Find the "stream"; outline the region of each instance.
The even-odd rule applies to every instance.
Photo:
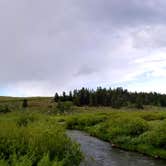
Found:
[[[68,136],[73,140],[77,142],[81,145],[81,149],[84,154],[85,158],[80,165],[81,166],[166,166],[166,161],[162,160],[152,159],[154,158],[147,157],[138,153],[130,152],[129,152],[115,148],[112,148],[110,144],[106,142],[102,141],[87,134],[83,132],[75,130],[68,130],[67,133]]]

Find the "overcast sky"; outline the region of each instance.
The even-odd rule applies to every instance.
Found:
[[[110,87],[116,87],[120,86],[128,89],[132,91],[154,91],[166,93],[166,0],[0,0],[0,95],[21,96],[36,96],[43,95],[48,96],[53,95],[56,91],[60,92],[64,90],[68,90],[85,86],[91,88],[96,88],[97,86]]]

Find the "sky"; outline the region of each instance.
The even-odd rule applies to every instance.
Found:
[[[121,87],[126,88],[130,91],[138,91],[166,93],[166,11],[166,0],[69,0],[0,0],[0,95],[17,96],[52,96],[56,92],[61,92],[83,87],[94,88],[98,86],[107,87]]]

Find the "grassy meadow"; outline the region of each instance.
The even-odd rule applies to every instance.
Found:
[[[36,100],[30,101],[31,106],[28,108],[16,111],[16,110],[6,113],[1,113],[0,116],[0,166],[78,166],[82,158],[82,154],[79,147],[77,143],[71,141],[67,136],[64,127],[56,122],[51,116],[47,114],[39,113],[39,111],[34,111],[37,106],[39,109],[39,103],[38,99],[34,99]],[[13,101],[5,100],[0,104],[8,104],[10,111]],[[16,103],[15,108],[21,108],[21,104],[17,99]],[[42,113],[45,107],[40,106]],[[46,102],[42,105],[46,105],[47,101]],[[49,104],[46,106],[49,107]]]
[[[84,131],[94,136],[111,143],[113,147],[138,152],[157,158],[166,159],[166,108],[146,106],[144,110],[140,110],[132,108],[113,109],[109,107],[80,107],[70,106],[69,110],[69,104],[57,106],[57,103],[53,102],[52,98],[28,98],[28,108],[22,108],[22,98],[7,98],[0,97],[0,112],[3,107],[9,108],[8,109],[7,113],[1,112],[0,115],[0,166],[47,166],[78,166],[83,157],[78,144],[70,140],[65,133],[66,129],[75,129]]]
[[[138,152],[157,158],[166,159],[166,111],[127,111],[121,110],[117,111],[111,110],[113,111],[107,112],[97,111],[96,113],[92,112],[93,113],[80,113],[76,115],[72,115],[65,118],[66,123],[66,127],[70,129],[75,129],[82,130],[89,133],[90,135],[94,136],[111,143],[113,147],[115,147]]]

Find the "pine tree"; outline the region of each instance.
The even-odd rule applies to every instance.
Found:
[[[23,108],[27,108],[28,106],[28,100],[26,99],[24,99],[22,105]]]
[[[58,102],[59,101],[59,97],[58,93],[55,93],[54,100],[54,102]]]

